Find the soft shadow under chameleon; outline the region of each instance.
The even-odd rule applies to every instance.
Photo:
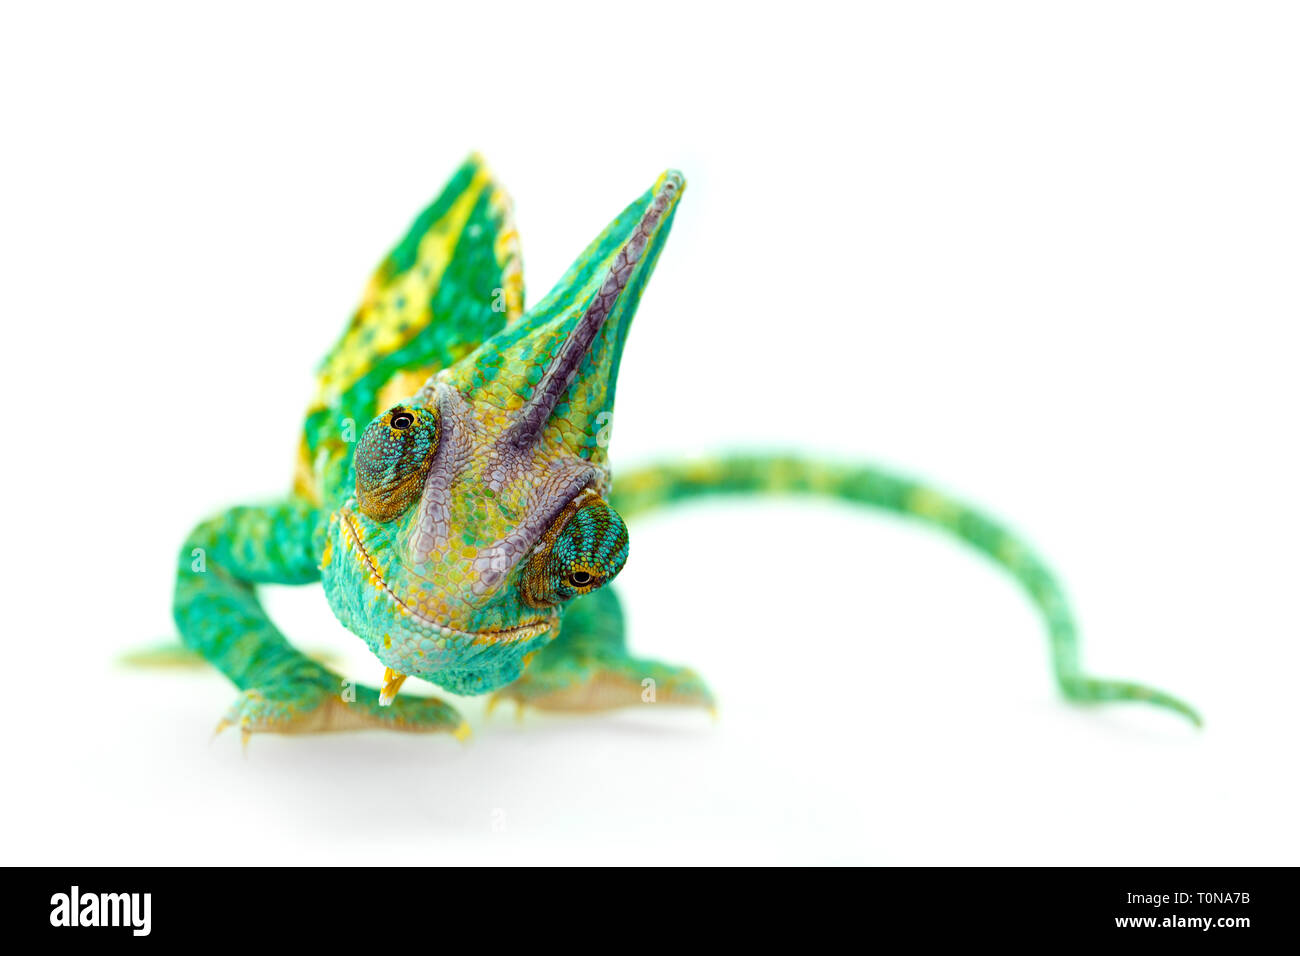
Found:
[[[1194,709],[1174,697],[1138,684],[1093,678],[1080,671],[1074,623],[1060,589],[1043,562],[999,524],[935,490],[873,468],[818,464],[791,457],[737,456],[623,472],[612,482],[606,454],[620,355],[642,292],[668,235],[685,184],[679,172],[668,171],[595,239],[545,298],[525,311],[520,254],[508,199],[477,155],[466,162],[378,268],[356,313],[320,367],[318,392],[304,423],[293,490],[282,502],[231,509],[197,526],[179,554],[174,613],[184,643],[226,674],[243,691],[222,721],[248,735],[371,728],[466,733],[467,727],[451,706],[435,698],[398,695],[402,682],[413,675],[458,694],[484,694],[551,711],[596,711],[641,703],[649,692],[658,703],[712,708],[708,687],[692,670],[630,655],[624,643],[622,612],[609,584],[627,560],[625,517],[694,496],[741,493],[810,493],[876,507],[946,528],[1001,565],[1022,583],[1046,619],[1055,677],[1064,695],[1073,701],[1144,700],[1200,721]],[[293,647],[266,616],[255,593],[259,583],[304,584],[320,581],[340,621],[363,639],[386,668],[382,688],[356,686]]]

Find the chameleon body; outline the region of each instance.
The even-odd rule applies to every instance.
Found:
[[[414,676],[456,694],[486,694],[547,710],[599,710],[640,703],[650,680],[659,703],[712,708],[713,695],[694,671],[633,656],[625,647],[621,609],[609,585],[628,556],[626,517],[692,496],[737,493],[806,493],[881,508],[949,529],[1004,567],[1022,583],[1046,618],[1056,679],[1064,695],[1074,701],[1144,700],[1198,719],[1193,709],[1169,695],[1131,683],[1094,679],[1081,671],[1071,613],[1051,573],[1033,553],[996,522],[925,486],[872,468],[833,466],[780,457],[735,457],[631,471],[612,481],[606,452],[620,358],[641,294],[667,238],[685,182],[670,170],[612,221],[541,301],[525,311],[520,254],[508,199],[477,155],[466,162],[376,270],[350,323],[320,367],[317,393],[306,415],[292,493],[277,503],[232,509],[194,528],[179,554],[174,613],[184,643],[225,673],[243,691],[222,722],[248,733],[387,728],[465,733],[465,724],[450,705],[434,697],[398,694],[403,681]],[[332,611],[385,665],[382,687],[356,686],[293,647],[263,612],[255,590],[260,583],[305,584],[321,580]]]

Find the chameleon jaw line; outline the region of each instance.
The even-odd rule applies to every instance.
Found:
[[[511,643],[533,638],[549,631],[558,619],[558,612],[553,609],[547,617],[508,628],[496,630],[466,631],[436,621],[409,607],[394,593],[378,569],[369,553],[362,543],[350,512],[345,508],[340,511],[343,526],[348,530],[350,539],[357,550],[358,556],[366,565],[371,575],[400,613],[407,616],[443,637],[465,639],[477,643]]]

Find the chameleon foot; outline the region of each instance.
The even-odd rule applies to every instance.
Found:
[[[630,657],[602,655],[596,658],[565,658],[548,667],[535,664],[516,681],[494,694],[489,701],[489,711],[502,700],[513,700],[519,712],[526,706],[553,712],[592,712],[642,705],[661,705],[704,708],[714,712],[714,699],[706,684],[693,670]]]
[[[381,705],[379,690],[350,684],[340,694],[320,687],[251,689],[244,691],[215,728],[218,734],[228,727],[238,727],[245,746],[253,733],[272,733],[289,734],[381,729],[415,732],[449,732],[462,741],[469,736],[469,728],[452,706],[436,698],[410,696]]]

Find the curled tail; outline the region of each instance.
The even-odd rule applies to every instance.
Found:
[[[1175,711],[1201,726],[1201,717],[1191,706],[1166,693],[1134,683],[1093,678],[1084,674],[1080,666],[1076,627],[1065,597],[1053,574],[1036,554],[1003,526],[970,507],[913,481],[869,467],[816,463],[788,457],[738,455],[678,465],[660,465],[617,474],[610,503],[626,518],[673,502],[701,496],[745,493],[814,494],[879,508],[939,526],[961,538],[1011,573],[1025,588],[1043,614],[1048,628],[1053,669],[1058,684],[1067,699],[1083,702],[1127,700],[1143,701]]]

